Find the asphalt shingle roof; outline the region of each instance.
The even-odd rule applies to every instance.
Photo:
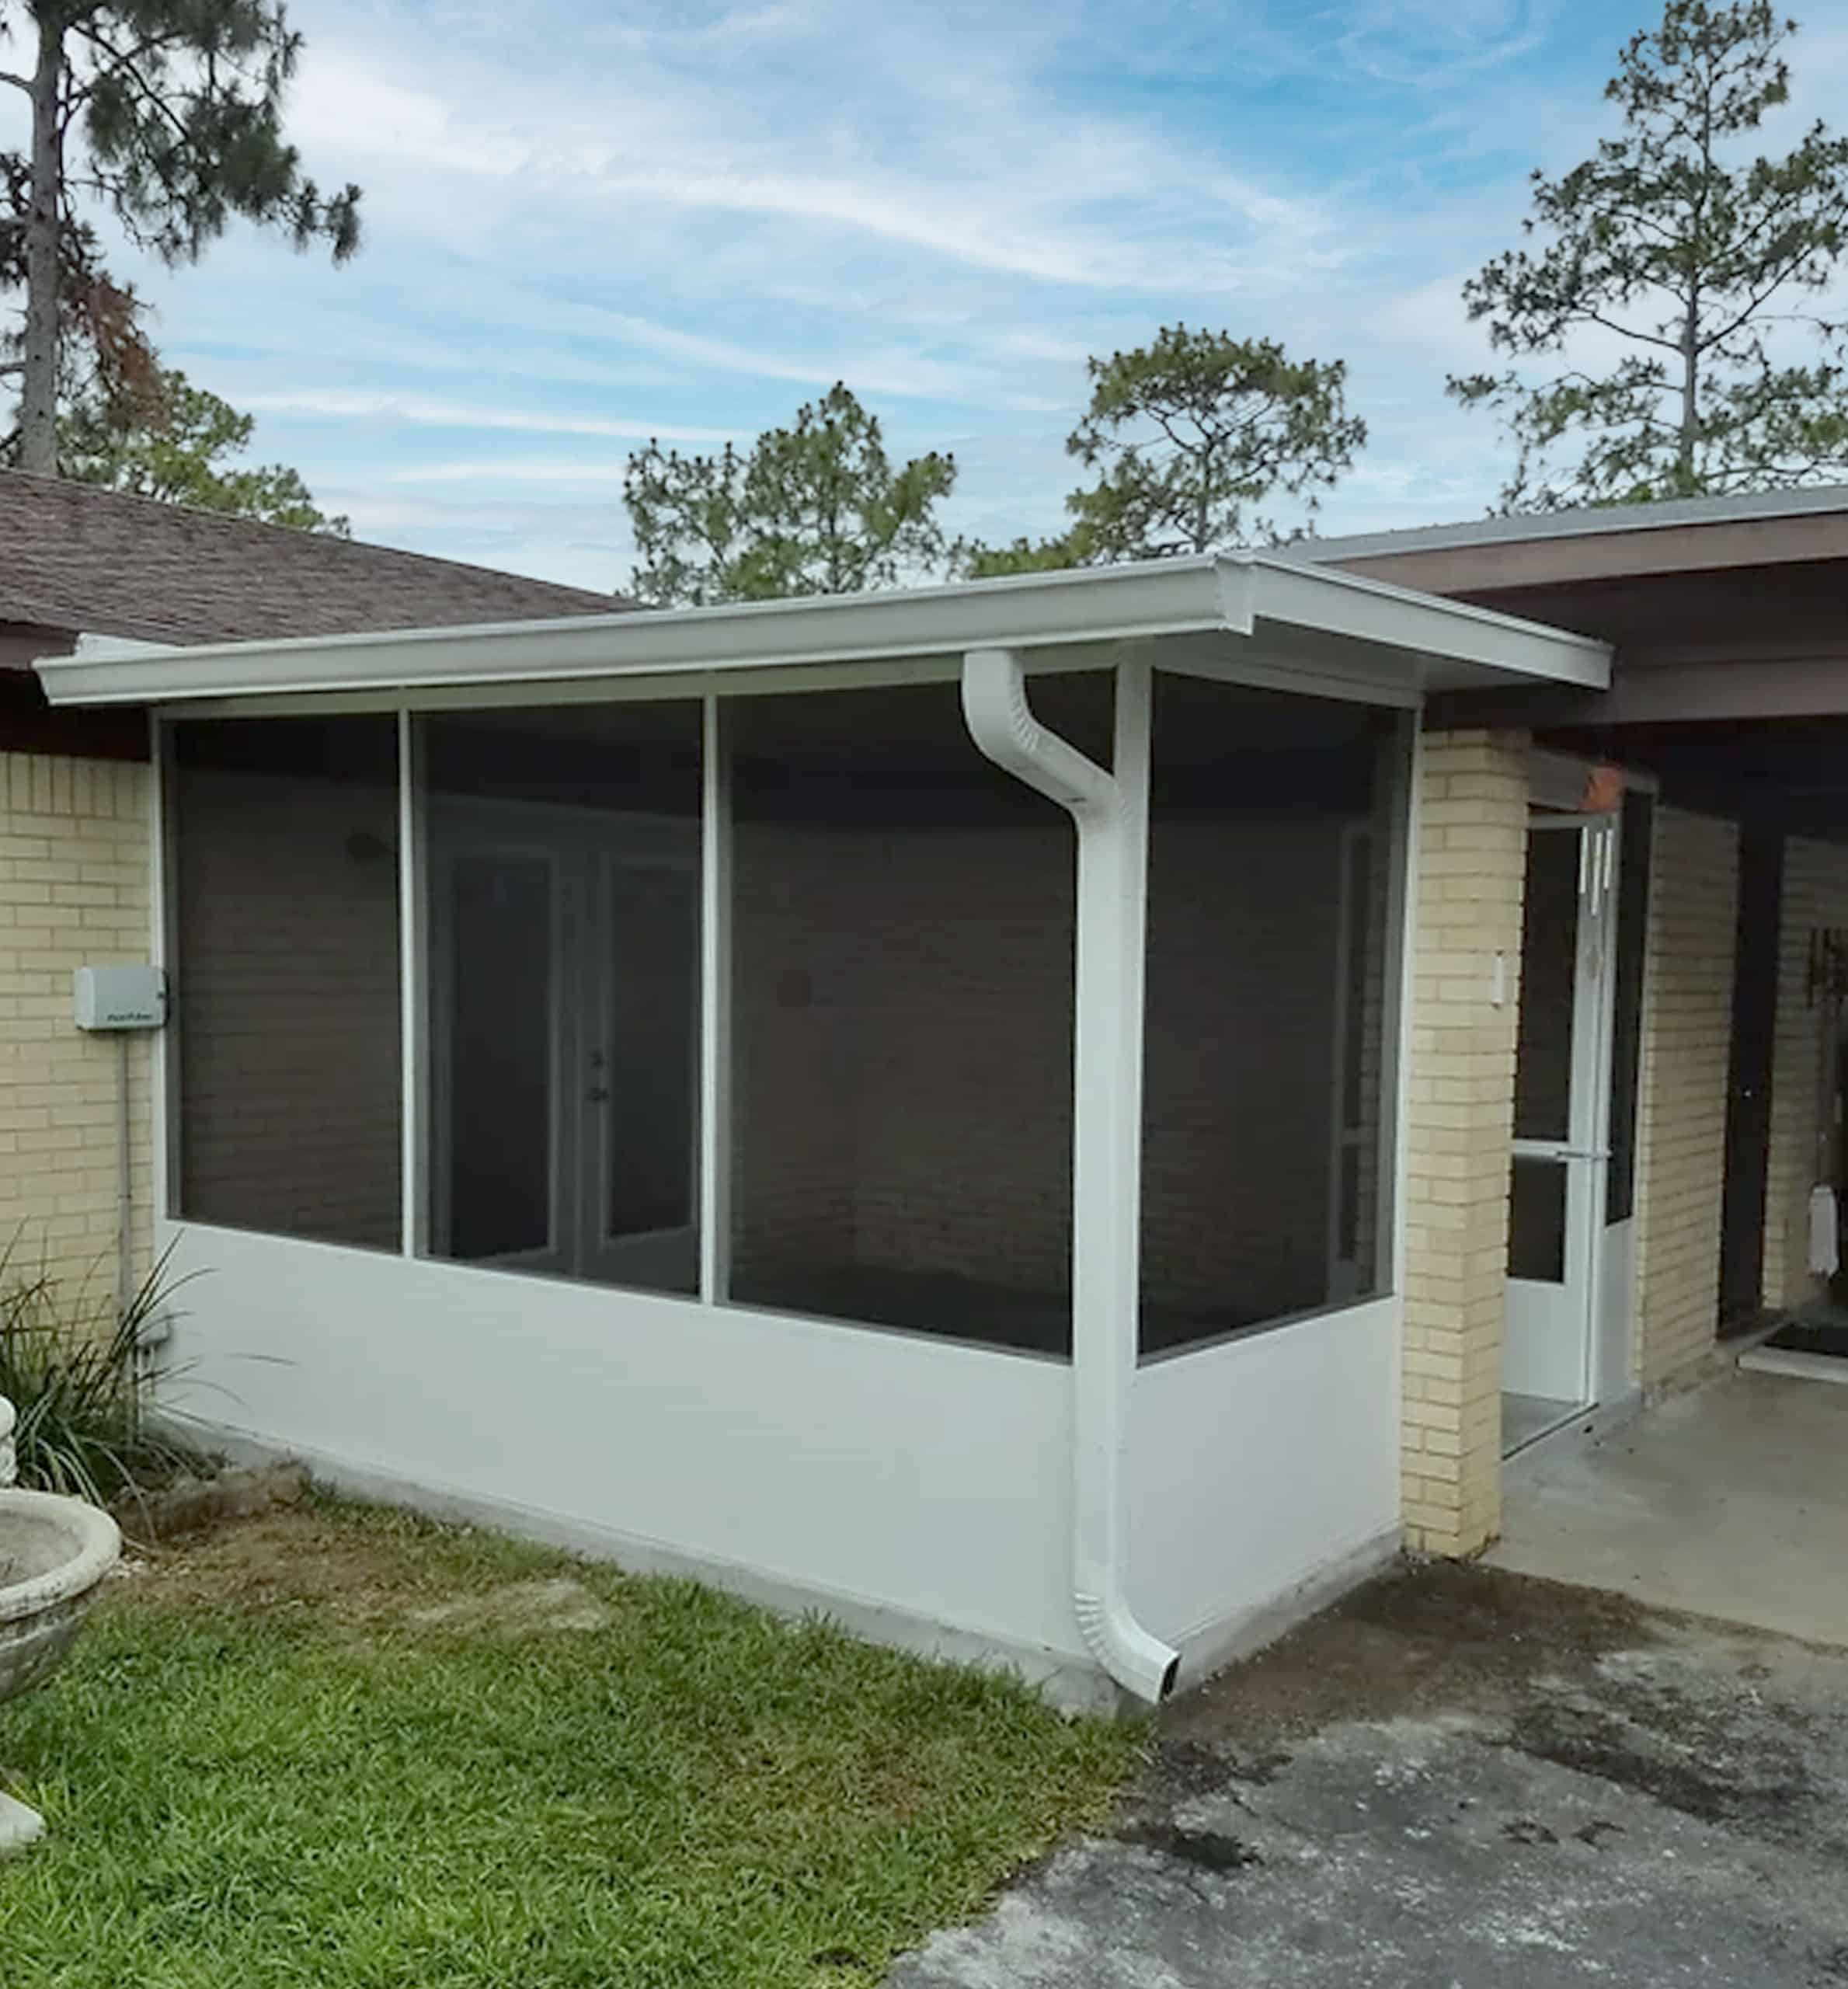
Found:
[[[167,643],[239,640],[607,613],[630,605],[625,599],[467,564],[231,517],[54,479],[0,471],[0,621]]]

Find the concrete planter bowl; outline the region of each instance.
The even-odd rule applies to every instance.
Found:
[[[109,1515],[81,1500],[23,1489],[0,1482],[0,1702],[17,1696],[43,1681],[63,1658],[120,1550],[120,1531]],[[37,1813],[0,1792],[0,1852],[19,1847],[38,1837],[44,1826]],[[10,1478],[12,1416],[11,1406],[0,1400],[0,1478]]]

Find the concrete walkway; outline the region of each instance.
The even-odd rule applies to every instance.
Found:
[[[896,1967],[890,1989],[1827,1989],[1848,1979],[1848,1654],[1644,1610],[1627,1600],[1486,1569],[1438,1565],[1382,1579],[1164,1713],[1149,1774],[1108,1834],[1070,1843],[1023,1879],[976,1926],[944,1932]]]
[[[1620,1594],[1652,1605],[1747,1624],[1804,1639],[1848,1646],[1848,1388],[1776,1375],[1736,1372],[1596,1439],[1571,1433],[1541,1444],[1512,1463],[1505,1489],[1504,1538],[1486,1559],[1496,1567]]]

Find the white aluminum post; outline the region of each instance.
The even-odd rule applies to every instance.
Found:
[[[709,695],[703,699],[701,768],[699,1176],[699,1297],[707,1305],[722,1303],[726,1297],[729,1256],[730,1082],[730,785],[721,700]]]
[[[149,1102],[152,1176],[150,1221],[155,1256],[158,1255],[158,1225],[172,1217],[177,1119],[176,1101],[181,1048],[174,1040],[176,1005],[172,988],[172,846],[168,817],[172,787],[170,769],[172,729],[152,712],[149,715],[150,958],[164,976],[169,988],[165,1026],[155,1032],[149,1057]]]
[[[400,953],[401,1052],[401,1245],[402,1255],[415,1258],[425,1247],[424,1157],[427,1149],[423,986],[423,855],[413,719],[408,708],[397,712],[398,768],[398,887]]]

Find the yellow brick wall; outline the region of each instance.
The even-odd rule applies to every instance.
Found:
[[[1721,1224],[1738,875],[1738,832],[1735,824],[1664,807],[1658,812],[1654,838],[1640,1075],[1637,1191],[1637,1378],[1646,1390],[1668,1385],[1711,1352],[1717,1320]]]
[[[1408,1544],[1424,1552],[1470,1552],[1495,1536],[1500,1527],[1500,1371],[1505,1297],[1509,1177],[1526,834],[1527,782],[1523,737],[1474,732],[1428,733],[1423,740],[1418,792],[1413,994],[1408,1094],[1402,1487]],[[1497,956],[1504,976],[1499,1003],[1495,999]]]
[[[12,1245],[12,1276],[43,1272],[57,1281],[62,1304],[94,1317],[106,1315],[113,1297],[117,1269],[119,1041],[78,1032],[72,1020],[72,970],[80,964],[141,962],[149,958],[149,769],[129,762],[0,753],[0,1238]],[[148,1038],[137,1033],[128,1043],[136,1274],[147,1264],[152,1183]]]
[[[1809,1000],[1807,984],[1811,935],[1816,928],[1848,928],[1848,847],[1792,839],[1786,846],[1784,869],[1766,1197],[1763,1294],[1766,1306],[1799,1305],[1817,1289],[1808,1273],[1808,1198],[1815,1179],[1820,1015]]]

